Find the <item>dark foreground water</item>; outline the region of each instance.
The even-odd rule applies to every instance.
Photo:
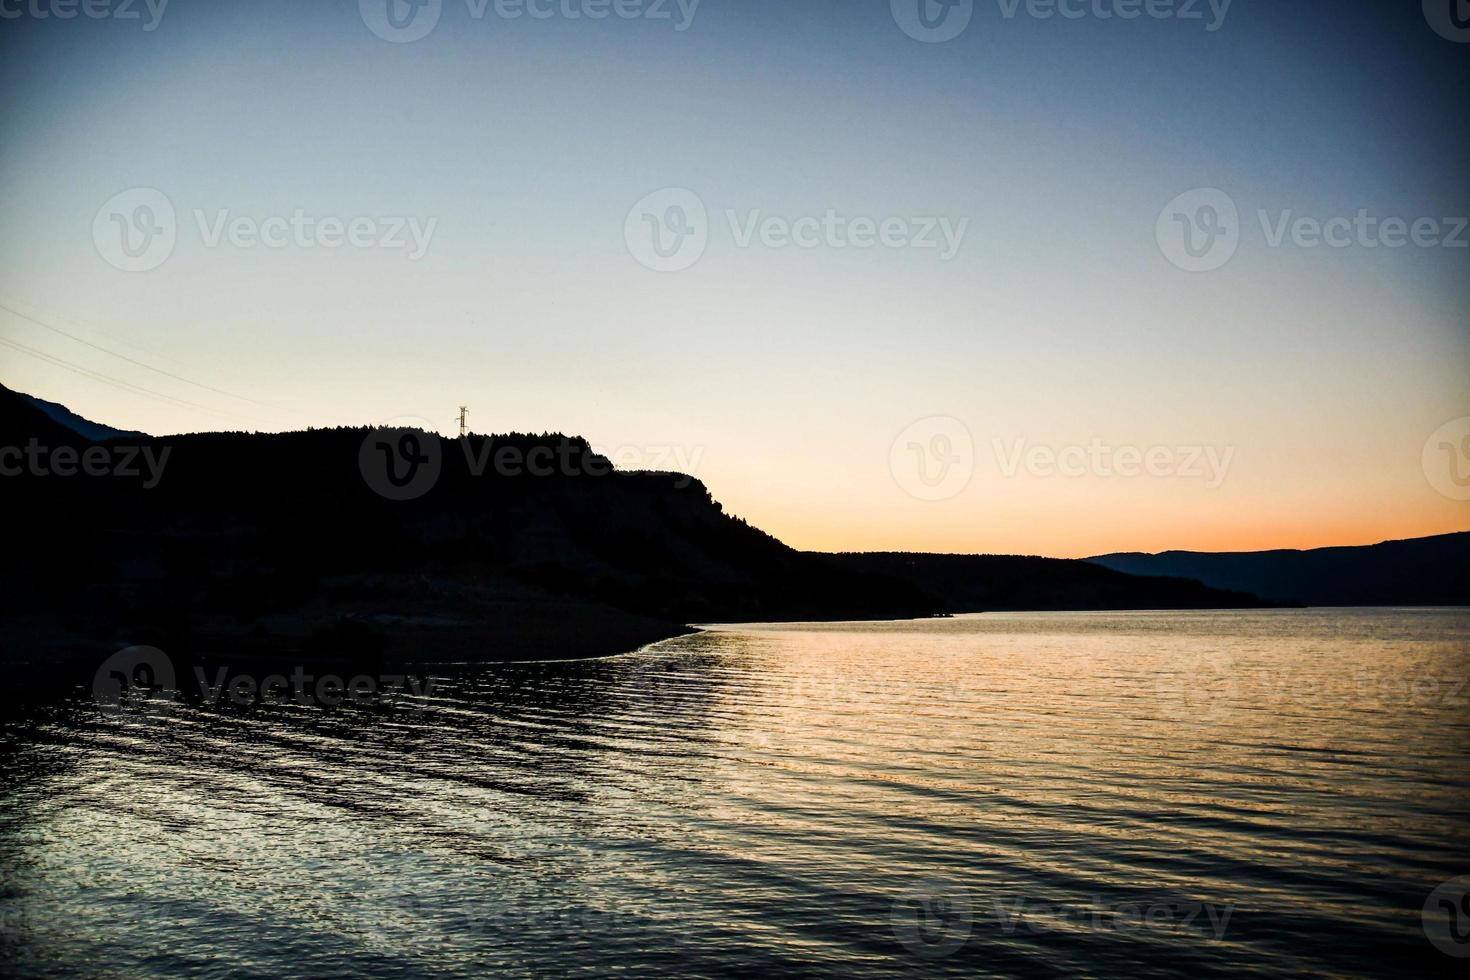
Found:
[[[732,974],[1108,976],[1450,975],[1470,952],[1470,903],[1453,879],[1470,873],[1470,612],[1358,610],[1206,613],[995,614],[919,623],[721,628],[606,661],[446,670],[429,697],[376,707],[157,705],[145,714],[105,714],[87,701],[40,711],[0,726],[0,970],[19,975],[240,977]]]

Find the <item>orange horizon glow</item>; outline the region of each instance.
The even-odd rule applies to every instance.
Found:
[[[896,427],[879,415],[851,420],[833,419],[807,430],[760,419],[713,425],[707,421],[627,415],[589,430],[579,427],[566,409],[542,422],[472,418],[474,431],[558,431],[581,435],[622,469],[664,469],[692,473],[725,509],[798,550],[1008,554],[1079,558],[1118,552],[1236,552],[1354,546],[1470,530],[1470,501],[1452,499],[1431,484],[1423,455],[1427,432],[1437,431],[1445,408],[1378,415],[1373,426],[1358,426],[1350,455],[1330,438],[1301,444],[1293,432],[1270,426],[1212,431],[1201,424],[1193,441],[1139,416],[1127,420],[1138,445],[1196,443],[1234,447],[1217,486],[1202,478],[1044,475],[1003,470],[1006,440],[959,433],[971,446],[969,480],[941,500],[920,499],[911,478],[891,456]],[[6,386],[64,405],[82,417],[119,428],[160,433],[231,428],[167,405],[115,395],[86,379],[41,364],[25,372],[6,371]],[[408,413],[365,402],[334,408],[323,401],[296,409],[317,418],[317,427],[368,425],[411,414],[448,436],[453,433],[448,411],[435,408],[443,393],[412,402]],[[1028,414],[1006,426],[1012,433],[1030,426],[1049,435],[1036,444],[1083,445],[1088,437],[1056,428],[1065,416]],[[282,389],[266,396],[288,403],[292,392]],[[1329,432],[1330,412],[1313,423]]]
[[[1470,532],[1470,521],[1460,515],[1437,523],[1387,522],[1379,524],[1324,527],[1256,528],[1173,534],[1148,528],[1132,539],[1115,532],[1106,535],[1086,534],[1083,539],[1098,542],[1092,546],[1078,546],[1073,539],[1035,547],[1003,543],[1025,539],[1023,535],[1002,537],[999,544],[977,540],[973,547],[956,547],[955,541],[935,541],[931,547],[893,544],[891,540],[866,534],[858,528],[846,536],[829,531],[806,534],[799,530],[785,535],[752,519],[755,524],[798,550],[832,552],[914,552],[963,555],[970,554],[1019,555],[1072,559],[1089,558],[1106,554],[1129,552],[1153,554],[1172,551],[1224,553],[1242,553],[1281,550],[1309,551],[1322,548],[1367,546],[1392,541]],[[1049,541],[1053,536],[1045,534],[1036,540]]]

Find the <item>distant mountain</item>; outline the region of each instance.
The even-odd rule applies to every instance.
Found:
[[[915,583],[932,595],[946,612],[985,610],[1076,610],[1238,608],[1260,607],[1262,600],[1248,593],[1208,587],[1195,580],[1179,577],[1153,577],[1147,591],[1140,591],[1140,577],[1079,561],[1028,556],[928,554],[924,553],[842,553],[825,557],[836,567],[892,577]]]
[[[101,423],[94,422],[74,413],[62,405],[27,394],[15,392],[18,397],[27,401],[40,412],[56,423],[92,442],[100,442],[113,439],[142,437],[143,433],[133,431],[116,429]]]
[[[365,476],[383,448],[379,429],[343,428],[276,434],[223,433],[91,440],[47,404],[0,387],[0,449],[29,440],[134,467],[135,474],[63,475],[36,465],[3,477],[11,547],[27,561],[0,565],[0,653],[150,643],[170,649],[281,651],[347,648],[465,660],[594,655],[632,648],[702,622],[903,618],[988,609],[1217,607],[1255,604],[1255,600],[1189,583],[1126,576],[1075,561],[996,557],[832,555],[800,552],[725,511],[700,481],[678,473],[616,471],[581,438],[555,434],[472,435],[463,440],[416,432],[415,447],[442,461],[432,486],[415,499],[391,500]],[[560,461],[543,473],[472,465],[500,454]]]
[[[1470,531],[1414,539],[1390,541],[1365,546],[1231,553],[1172,551],[1158,554],[1122,553],[1088,558],[1092,563],[1133,575],[1188,577],[1215,588],[1249,592],[1267,599],[1323,606],[1374,605],[1470,605]]]

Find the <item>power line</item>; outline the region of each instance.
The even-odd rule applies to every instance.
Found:
[[[88,369],[7,338],[0,337],[0,343],[26,353],[55,365],[128,392],[183,406],[200,410],[210,414],[251,421],[243,416],[223,410],[216,409],[160,393],[129,382]]]
[[[101,329],[92,324],[85,324],[52,311],[46,311],[46,318],[51,325],[80,332],[88,336],[101,338],[98,343],[109,344],[119,346],[137,356],[142,356],[155,363],[165,363],[179,369],[190,369],[190,365],[152,348],[134,342],[128,338],[120,336]],[[0,302],[9,303],[13,302],[7,297],[0,297]],[[27,309],[26,304],[13,304]]]
[[[63,336],[75,342],[161,375],[207,391],[254,404],[266,408],[295,414],[290,410],[218,388],[203,384],[182,376],[153,366],[78,337],[68,332],[15,309],[0,302],[0,309],[41,327]]]
[[[240,419],[246,418],[235,413],[213,408],[151,390],[142,386],[74,364],[63,359],[4,337],[0,337],[0,343],[76,373],[131,393],[141,395],[181,406],[198,409],[208,413]]]

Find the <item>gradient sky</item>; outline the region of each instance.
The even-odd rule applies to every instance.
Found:
[[[1256,214],[1441,218],[1470,215],[1469,49],[1432,32],[1417,2],[1338,4],[1235,0],[1216,32],[1200,21],[1006,18],[997,0],[977,3],[968,28],[948,43],[919,43],[900,30],[886,0],[702,0],[686,30],[652,19],[474,18],[464,0],[445,0],[436,29],[415,43],[389,44],[368,29],[356,3],[170,1],[153,31],[142,20],[16,17],[0,27],[0,337],[94,373],[90,377],[11,346],[0,346],[0,381],[114,425],[164,433],[229,428],[273,430],[421,417],[450,432],[460,403],[476,431],[557,430],[585,435],[601,448],[639,447],[651,464],[673,446],[729,509],[798,547],[1085,555],[1118,550],[1245,549],[1357,543],[1470,528],[1470,505],[1436,491],[1420,461],[1429,434],[1470,412],[1470,248],[1269,247]],[[192,212],[263,218],[300,208],[316,216],[409,216],[437,222],[427,253],[415,262],[401,250],[207,247]],[[946,262],[934,250],[737,247],[723,212],[819,217],[829,208],[848,216],[970,219],[960,251]],[[1234,449],[1220,486],[1189,476],[1007,475],[994,447],[1086,445]],[[692,268],[663,274],[641,266],[624,241],[624,219],[638,199],[667,186],[692,189],[709,209],[709,246]],[[1155,238],[1155,219],[1174,196],[1200,187],[1223,189],[1240,208],[1240,247],[1222,269],[1192,274],[1169,263]],[[93,245],[93,218],[112,195],[138,186],[162,190],[178,212],[178,242],[167,262],[145,273],[114,269]],[[889,459],[899,433],[932,416],[960,419],[974,448],[964,489],[931,501]],[[178,377],[169,377],[44,329],[26,316]],[[97,380],[96,373],[176,400],[164,401]]]

